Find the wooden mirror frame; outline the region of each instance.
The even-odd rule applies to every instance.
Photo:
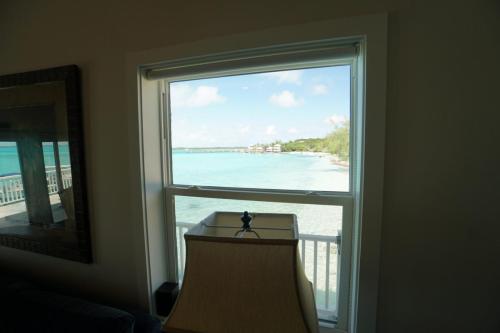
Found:
[[[0,233],[0,245],[86,263],[92,262],[86,184],[83,132],[83,125],[81,99],[80,69],[75,65],[66,66],[27,72],[0,76],[0,89],[17,88],[28,86],[42,85],[45,83],[62,82],[65,88],[65,96],[69,153],[70,156],[74,211],[74,228],[71,232],[71,244],[49,237],[50,229],[38,228],[33,233],[28,235],[20,234]],[[33,227],[30,220],[29,227]]]

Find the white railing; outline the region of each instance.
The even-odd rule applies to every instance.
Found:
[[[314,292],[316,300],[316,304],[320,318],[333,319],[336,317],[338,276],[340,261],[340,254],[339,249],[341,236],[325,236],[321,235],[299,234],[299,248],[302,264],[308,278],[313,284]],[[176,222],[176,236],[178,241],[177,245],[178,273],[179,281],[182,281],[184,270],[186,254],[184,235],[194,224],[182,222]]]
[[[19,173],[18,175],[0,176],[0,206],[18,202],[25,200],[22,177]],[[47,182],[49,194],[53,194],[58,193],[59,190],[57,182],[57,175],[55,169],[51,169],[46,171]],[[64,189],[72,186],[71,170],[70,166],[61,168],[62,184]]]
[[[14,175],[10,176],[5,176],[0,178],[0,205],[4,205],[10,203],[21,201],[24,199],[24,190],[22,184],[22,180],[20,175]]]

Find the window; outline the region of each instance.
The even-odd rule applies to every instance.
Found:
[[[28,223],[27,218],[23,213],[26,212],[26,205],[24,195],[23,183],[20,171],[20,166],[18,154],[19,149],[17,143],[13,141],[2,141],[0,145],[0,225],[2,227],[9,226],[13,224],[24,224]]]
[[[0,141],[0,228],[15,228],[25,226],[29,224],[28,209],[25,194],[25,187],[23,183],[23,176],[21,170],[20,144],[14,141]],[[56,223],[66,219],[66,213],[61,213],[59,207],[61,202],[59,194],[65,189],[71,187],[72,182],[68,142],[42,142],[43,161],[46,175],[46,180],[53,223]]]
[[[184,62],[169,64],[149,72],[149,79],[159,79],[161,88],[165,188],[168,232],[175,241],[169,246],[171,275],[182,281],[185,249],[183,234],[193,225],[215,210],[292,213],[298,216],[300,237],[299,248],[306,273],[314,286],[319,318],[342,329],[347,329],[353,228],[355,200],[359,185],[354,176],[357,171],[360,146],[356,138],[360,125],[355,111],[357,66],[357,46],[353,43],[340,46],[320,43],[265,50],[243,56],[239,54],[226,55],[221,59],[191,59]]]
[[[178,252],[175,245],[177,228],[173,208],[178,197],[186,197],[190,200],[199,199],[235,200],[307,205],[329,205],[342,207],[342,219],[353,221],[342,225],[337,323],[333,332],[375,333],[376,323],[384,168],[387,57],[387,14],[376,14],[251,32],[240,35],[226,36],[129,54],[126,61],[130,124],[129,147],[132,158],[131,163],[130,195],[133,203],[129,213],[138,221],[134,235],[137,254],[138,279],[144,306],[154,311],[154,292],[163,282],[177,280]],[[212,189],[212,185],[194,186],[173,182],[171,161],[167,157],[171,146],[167,107],[168,91],[164,79],[176,82],[246,74],[342,65],[351,64],[351,94],[349,191],[328,193],[322,191],[292,190],[240,187],[233,190]],[[359,52],[353,52],[353,44],[357,44]],[[306,261],[312,258],[306,250]],[[296,202],[305,199],[307,203]]]

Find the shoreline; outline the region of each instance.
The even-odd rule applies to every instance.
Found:
[[[348,168],[349,166],[349,161],[344,161],[340,160],[334,155],[329,153],[323,152],[312,152],[306,151],[302,152],[298,151],[293,151],[295,152],[282,152],[280,153],[287,154],[300,155],[313,156],[321,158],[329,157],[330,159],[330,163],[337,166]]]
[[[296,151],[284,152],[283,151],[277,152],[255,151],[249,151],[245,148],[237,147],[212,147],[210,148],[173,148],[173,152],[180,152],[184,153],[188,152],[195,153],[234,153],[257,154],[279,154],[300,155],[313,157],[326,158],[330,158],[330,164],[340,167],[345,168],[349,168],[349,161],[343,161],[331,153],[323,152],[300,151]]]

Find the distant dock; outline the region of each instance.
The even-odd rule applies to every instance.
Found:
[[[275,144],[273,145],[253,145],[249,146],[246,150],[246,152],[253,153],[281,153],[282,149],[281,144]]]
[[[227,152],[246,152],[248,148],[242,147],[208,147],[206,148],[173,148],[174,153],[175,152],[198,153],[208,153]]]

